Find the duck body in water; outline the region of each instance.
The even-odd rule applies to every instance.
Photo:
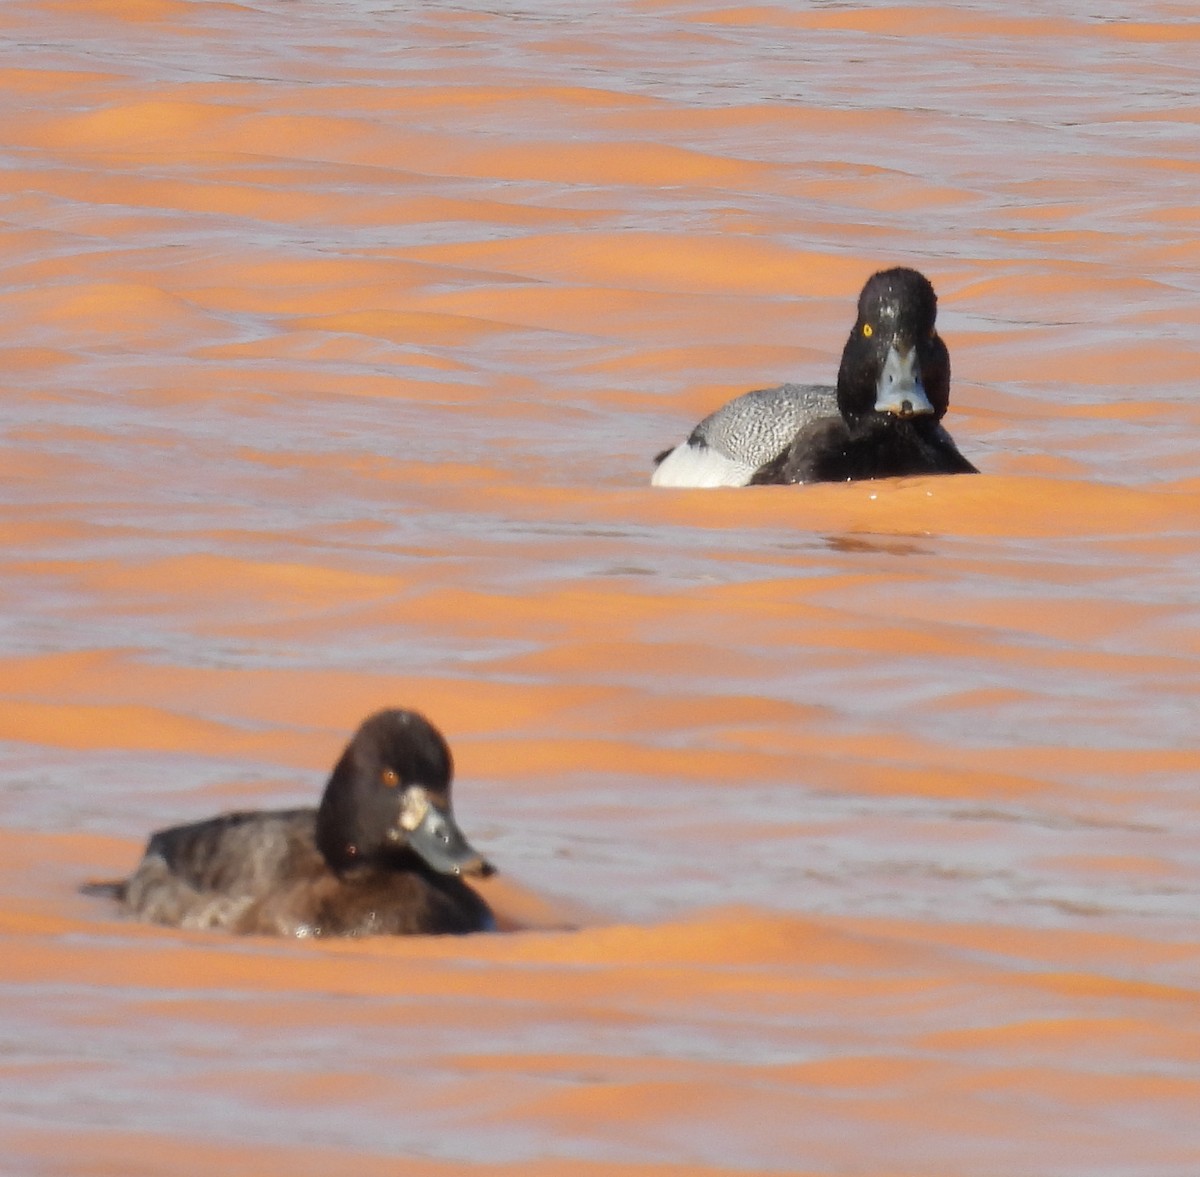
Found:
[[[897,268],[873,274],[860,292],[856,320],[843,350],[837,385],[788,384],[742,394],[702,420],[683,443],[658,455],[651,484],[664,487],[713,487],[872,479],[922,474],[975,473],[976,469],[960,452],[941,422],[949,407],[950,355],[936,328],[937,297],[929,280],[913,269]]]
[[[296,936],[463,933],[493,929],[496,924],[486,903],[464,880],[465,875],[489,876],[495,869],[472,848],[456,825],[450,805],[452,758],[444,738],[422,715],[408,710],[386,710],[363,722],[333,769],[318,807],[230,813],[153,833],[135,873],[119,882],[85,884],[84,893],[115,898],[123,914],[147,922],[182,928],[219,928],[239,933]]]

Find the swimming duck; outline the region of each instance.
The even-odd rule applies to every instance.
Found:
[[[742,394],[702,420],[683,443],[658,455],[652,485],[670,487],[704,487],[858,480],[921,474],[975,473],[977,469],[961,455],[941,421],[949,406],[950,366],[948,350],[935,329],[937,298],[931,283],[918,270],[895,268],[874,274],[859,293],[857,318],[843,351],[836,386],[789,384]]]
[[[452,757],[444,738],[428,720],[414,711],[394,709],[373,714],[359,728],[333,769],[318,808],[237,812],[153,833],[135,873],[125,881],[85,884],[84,893],[116,897],[124,913],[147,922],[185,928],[219,928],[241,933],[293,936],[462,933],[494,929],[494,919],[485,901],[462,880],[464,875],[488,876],[495,870],[467,841],[454,821],[450,801]]]

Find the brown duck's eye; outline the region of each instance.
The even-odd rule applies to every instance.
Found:
[[[874,330],[871,324],[865,323],[862,327],[862,334],[865,338],[869,338],[873,336]]]
[[[384,785],[389,788],[394,788],[398,786],[400,782],[400,778],[397,772],[390,768],[384,768],[381,773],[381,780]]]

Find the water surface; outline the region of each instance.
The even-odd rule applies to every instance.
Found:
[[[323,1173],[718,1174],[776,1172],[884,1177],[1192,1177],[1200,1168],[1200,802],[1196,718],[1200,692],[1200,143],[1196,16],[1186,4],[1098,2],[1074,18],[1049,3],[726,5],[677,2],[440,4],[19,0],[0,11],[0,277],[2,576],[0,724],[0,1131],[13,1173]],[[421,707],[453,742],[462,825],[503,871],[487,892],[516,935],[315,945],[168,932],[123,923],[76,885],[129,869],[150,829],[232,807],[309,803],[357,721],[386,704]],[[916,265],[934,280],[956,375],[949,426],[982,477],[729,492],[652,492],[648,462],[730,394],[788,379],[831,381],[862,280],[888,264]]]

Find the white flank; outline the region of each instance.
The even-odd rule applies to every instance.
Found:
[[[671,451],[655,469],[652,475],[651,484],[658,487],[679,488],[706,488],[746,486],[754,474],[755,468],[723,456],[708,447],[697,447],[684,443]]]

